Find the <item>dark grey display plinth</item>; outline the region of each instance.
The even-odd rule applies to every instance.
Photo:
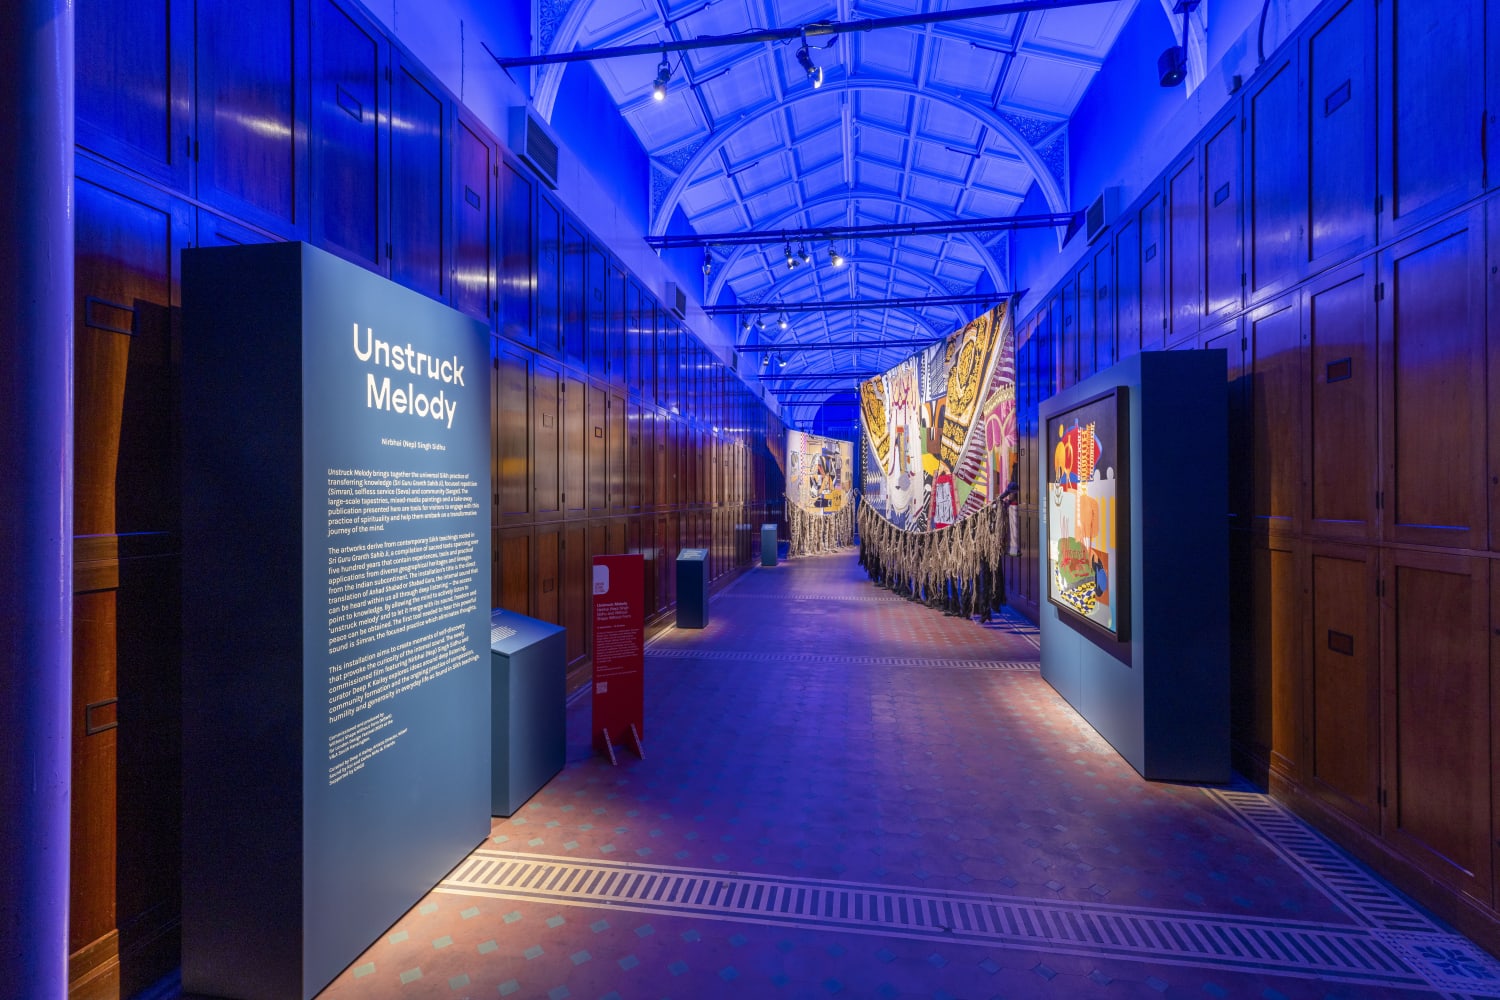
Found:
[[[699,548],[682,549],[676,560],[677,592],[676,625],[680,628],[700,629],[706,627],[708,620],[708,595],[709,591],[708,550]]]
[[[492,708],[492,814],[509,817],[564,767],[566,752],[566,652],[565,629],[509,611],[495,610],[491,616]]]
[[[1041,404],[1039,426],[1101,394],[1125,387],[1128,413],[1117,444],[1127,468],[1121,541],[1129,554],[1128,571],[1113,583],[1127,597],[1120,638],[1102,637],[1048,601],[1049,466],[1058,461],[1056,440],[1038,449],[1040,581],[1044,598],[1039,607],[1042,676],[1134,767],[1147,779],[1221,783],[1230,780],[1228,598],[1227,410],[1224,350],[1144,352],[1049,398]]]
[[[767,523],[761,525],[761,566],[777,566],[778,547],[777,542],[777,526],[773,523]]]

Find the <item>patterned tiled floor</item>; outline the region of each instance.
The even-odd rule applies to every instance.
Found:
[[[402,998],[914,998],[1248,998],[1274,1000],[1500,996],[1500,964],[1420,912],[1257,792],[1145,783],[1039,678],[1036,630],[1015,618],[981,625],[895,598],[865,582],[850,554],[759,567],[714,598],[708,629],[667,632],[649,645],[645,760],[626,753],[617,768],[590,753],[587,699],[569,705],[569,766],[484,844],[325,990],[323,1000]]]

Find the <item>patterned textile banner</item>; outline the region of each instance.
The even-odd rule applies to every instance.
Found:
[[[864,463],[862,499],[895,527],[909,531],[941,529],[975,513],[1002,493],[1013,478],[1017,441],[1014,331],[1009,303],[1000,304],[945,340],[860,385],[860,404]]]
[[[850,507],[853,482],[853,443],[788,429],[786,453],[786,494],[791,507],[799,508],[810,514],[833,515]]]

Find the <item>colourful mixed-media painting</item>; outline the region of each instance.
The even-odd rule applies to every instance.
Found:
[[[891,523],[907,530],[940,529],[974,513],[1003,491],[1014,475],[1017,438],[1014,331],[1008,302],[1000,304],[950,336],[860,386],[860,408],[864,454],[863,501],[874,505]]]
[[[853,484],[853,443],[789,429],[786,442],[787,496],[790,502],[810,513],[832,514],[844,510],[850,503]]]
[[[1125,464],[1121,448],[1125,440],[1125,390],[1121,387],[1047,419],[1046,440],[1051,457],[1047,469],[1049,600],[1063,611],[1071,613],[1121,639],[1126,638],[1127,615],[1123,597],[1129,584],[1124,541],[1129,527],[1122,520],[1126,487],[1124,482]]]

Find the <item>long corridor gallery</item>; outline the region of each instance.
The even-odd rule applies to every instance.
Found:
[[[0,14],[0,350],[0,919],[0,1000],[400,1000],[404,998],[1277,998],[1500,997],[1500,169],[1500,0],[277,0],[11,0]]]

